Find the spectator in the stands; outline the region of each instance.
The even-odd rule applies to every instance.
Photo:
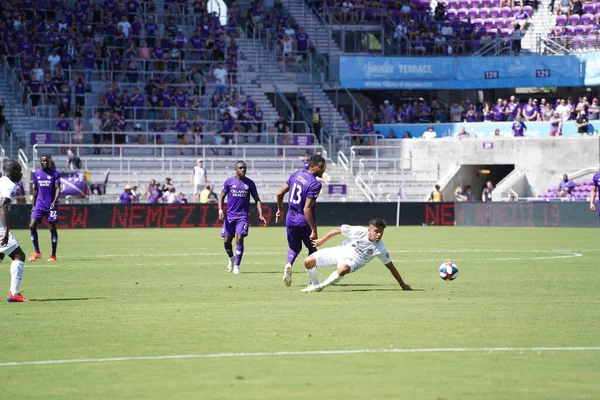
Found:
[[[79,156],[78,156],[74,153],[73,149],[68,149],[67,153],[67,157],[66,168],[72,170],[80,170],[82,167],[82,162]]]
[[[561,117],[559,111],[554,111],[554,113],[549,122],[550,122],[550,131],[549,135],[552,136],[562,136],[562,126],[563,122]]]
[[[587,116],[586,115],[585,109],[581,109],[583,110],[580,110],[576,120],[575,123],[578,128],[578,135],[582,136],[583,135],[587,135],[588,133],[588,129],[589,121]]]
[[[433,126],[429,126],[426,131],[422,134],[421,138],[424,139],[433,139],[437,137],[437,133],[434,130]]]
[[[463,119],[462,116],[464,109],[459,103],[455,101],[455,102],[452,103],[452,106],[449,111],[450,115],[450,121],[455,123],[458,122],[462,122]]]
[[[486,181],[486,187],[483,189],[481,198],[483,202],[491,202],[492,200],[492,193],[494,189],[494,186],[491,180]]]
[[[467,185],[465,189],[464,194],[467,198],[467,201],[474,201],[474,196],[472,191],[472,187],[469,185]]]
[[[456,135],[456,138],[461,139],[466,139],[470,137],[469,133],[466,130],[464,126],[462,126],[460,130]]]
[[[519,116],[518,115],[513,123],[511,128],[513,132],[513,136],[516,137],[524,137],[526,132],[527,132],[527,128],[525,124],[521,121],[521,117]]]
[[[443,197],[442,193],[440,189],[440,186],[436,184],[433,191],[431,192],[430,196],[429,201],[434,202],[441,202],[443,201]]]
[[[118,203],[125,204],[130,204],[135,202],[135,198],[132,194],[132,186],[128,185],[126,185],[123,193],[121,193],[118,199]]]
[[[458,202],[467,202],[468,200],[467,196],[463,194],[462,188],[459,185],[455,190],[455,201]]]
[[[597,98],[593,98],[592,102],[587,109],[588,115],[589,120],[599,120],[600,118],[600,105],[598,104],[598,100]]]
[[[571,194],[573,190],[576,186],[576,184],[573,180],[569,179],[567,174],[564,174],[562,179],[559,184],[558,189],[558,193],[559,197],[566,197],[566,196]]]

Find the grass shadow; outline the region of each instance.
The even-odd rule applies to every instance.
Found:
[[[106,299],[106,297],[82,297],[80,298],[61,298],[41,299],[30,299],[31,302],[50,302],[69,301],[83,301],[101,299]]]

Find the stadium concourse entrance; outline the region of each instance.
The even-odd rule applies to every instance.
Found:
[[[490,179],[495,186],[514,170],[514,164],[501,164],[497,165],[483,164],[472,165],[466,164],[461,166],[456,176],[458,177],[458,183],[456,186],[448,187],[447,189],[452,191],[452,196],[456,187],[457,186],[461,186],[464,190],[467,185],[470,185],[476,200],[480,200],[482,191],[485,186],[487,181]]]

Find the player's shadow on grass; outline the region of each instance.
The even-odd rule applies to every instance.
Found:
[[[30,299],[31,302],[51,302],[70,301],[84,301],[100,299],[106,299],[106,297],[81,297],[79,298],[62,298],[42,299]]]
[[[374,288],[370,289],[359,289],[343,290],[341,291],[348,292],[365,292],[384,291],[392,291],[396,292],[401,291],[403,290],[399,288]],[[422,291],[426,291],[423,289],[413,289],[410,291],[415,291],[419,292]]]

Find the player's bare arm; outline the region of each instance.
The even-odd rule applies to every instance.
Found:
[[[54,210],[56,208],[56,204],[58,203],[61,193],[61,185],[55,185],[55,194],[52,204],[51,202],[50,210]]]
[[[219,218],[222,222],[224,219],[224,213],[223,209],[224,199],[226,195],[226,193],[225,192],[221,192],[219,195],[218,200],[218,210]]]
[[[409,291],[412,290],[410,286],[404,282],[399,272],[391,261],[389,263],[385,264],[385,265],[394,277],[403,290]]]
[[[313,243],[314,246],[317,247],[321,246],[333,237],[338,235],[341,234],[341,227],[336,227],[327,233],[323,238],[314,240]]]
[[[278,208],[276,214],[276,223],[278,223],[283,220],[283,201],[285,194],[289,192],[290,188],[288,184],[286,182],[280,189],[278,192],[276,197],[277,201],[277,206]]]
[[[595,202],[597,188],[594,184],[592,187],[590,199],[590,210],[592,211],[596,211]]]
[[[32,198],[32,208],[34,208],[37,201],[38,193],[38,188],[37,184],[35,184],[33,185]]]
[[[262,203],[258,195],[252,195],[253,198],[256,204],[258,215],[259,220],[263,222],[266,227],[267,223],[267,222],[262,213]]]
[[[313,216],[313,210],[315,203],[315,198],[307,198],[305,204],[303,211],[307,222],[311,230],[310,239],[314,241],[318,239],[317,227],[314,221]]]
[[[0,222],[4,228],[4,234],[0,240],[0,246],[6,247],[9,239],[9,234],[8,215],[9,209],[10,199],[3,196],[0,200]]]

